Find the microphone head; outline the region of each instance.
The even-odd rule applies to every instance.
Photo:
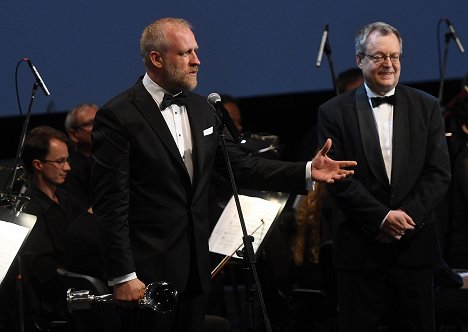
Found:
[[[207,100],[210,104],[214,105],[217,102],[221,102],[221,98],[219,94],[215,93],[212,93],[208,95]]]

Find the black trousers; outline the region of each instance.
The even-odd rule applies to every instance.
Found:
[[[386,331],[405,332],[435,332],[432,268],[428,266],[413,268],[394,266],[394,267],[376,270],[337,270],[339,318],[339,332],[375,332],[385,326]]]

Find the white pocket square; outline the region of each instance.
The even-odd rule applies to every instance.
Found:
[[[213,127],[210,127],[204,130],[203,131],[203,135],[205,136],[213,134]]]

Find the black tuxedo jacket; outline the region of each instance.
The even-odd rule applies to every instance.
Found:
[[[191,262],[198,272],[203,290],[208,291],[210,277],[208,243],[209,232],[208,215],[208,190],[213,167],[224,168],[225,164],[218,136],[218,126],[213,110],[204,97],[189,92],[186,106],[191,127],[193,150],[193,183],[190,178],[173,138],[157,105],[140,80],[132,88],[117,96],[99,110],[95,119],[93,133],[93,159],[91,188],[93,199],[93,211],[100,221],[100,227],[105,247],[105,259],[109,279],[136,271],[139,278],[146,283],[158,280],[171,281],[181,292],[186,287]],[[305,163],[289,163],[250,157],[231,141],[227,140],[228,151],[238,185],[257,189],[302,192],[305,188]]]
[[[442,115],[436,99],[421,91],[404,86],[398,85],[395,92],[396,98],[393,117],[393,139],[391,184],[387,176],[381,151],[376,125],[364,86],[360,87],[353,91],[336,97],[320,106],[318,118],[319,143],[323,143],[327,137],[333,138],[333,146],[329,156],[338,160],[356,160],[358,164],[352,177],[326,188],[343,212],[336,220],[334,232],[334,250],[336,267],[347,268],[373,268],[382,267],[394,262],[410,266],[432,264],[438,253],[438,247],[435,220],[433,211],[447,190],[450,179],[450,166],[444,133]],[[402,239],[391,244],[383,244],[375,240],[383,220],[390,209],[401,209],[411,216],[417,225],[416,230],[408,233]]]

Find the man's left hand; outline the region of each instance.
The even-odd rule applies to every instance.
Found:
[[[343,168],[348,167],[357,166],[357,161],[336,161],[328,157],[327,154],[330,149],[332,145],[332,140],[328,138],[321,150],[318,152],[312,161],[311,170],[312,179],[317,182],[333,183],[337,180],[343,179],[355,173],[353,170],[347,170]]]

